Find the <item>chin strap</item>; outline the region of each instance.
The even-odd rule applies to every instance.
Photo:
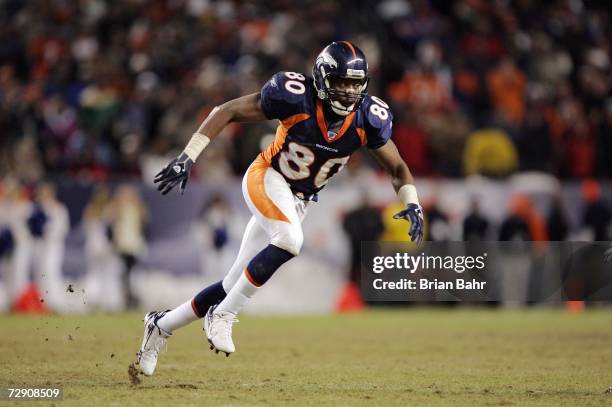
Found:
[[[353,104],[348,108],[347,108],[339,102],[335,101],[330,101],[330,106],[334,113],[335,113],[341,116],[346,116],[350,114],[353,109],[355,104]]]

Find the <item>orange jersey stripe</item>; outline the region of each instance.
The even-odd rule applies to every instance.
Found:
[[[356,128],[356,130],[358,134],[361,141],[362,146],[366,144],[367,142],[366,134],[364,129],[360,128]]]
[[[247,175],[247,188],[250,199],[261,214],[267,218],[286,222],[290,223],[290,221],[268,196],[265,191],[264,179],[267,169],[271,167],[260,154],[249,168]]]
[[[349,127],[352,123],[356,112],[351,112],[344,120],[343,124],[336,136],[332,139],[329,138],[328,133],[327,127],[324,116],[321,100],[317,100],[316,105],[317,122],[320,130],[328,143],[337,141],[343,136]]]
[[[255,281],[250,274],[247,268],[245,268],[244,272],[245,276],[249,282],[255,286],[256,287],[260,287],[261,285],[256,282]]]
[[[274,142],[261,154],[264,160],[270,165],[273,157],[280,152],[284,143],[289,130],[292,127],[296,124],[309,118],[310,118],[310,115],[306,113],[302,113],[293,115],[281,121],[277,129]]]
[[[198,312],[197,308],[195,304],[195,297],[194,297],[191,302],[191,306],[194,313],[198,318],[202,318],[202,317]]]

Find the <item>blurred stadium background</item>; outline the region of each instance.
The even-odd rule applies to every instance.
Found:
[[[185,195],[158,196],[150,180],[184,145],[211,108],[236,96],[258,91],[273,73],[282,70],[309,73],[318,51],[333,39],[349,39],[362,48],[368,58],[371,76],[369,92],[390,103],[396,116],[393,139],[413,172],[427,214],[428,240],[554,240],[607,241],[611,240],[612,178],[612,71],[610,63],[612,24],[606,1],[561,0],[542,3],[534,0],[360,1],[251,2],[199,0],[118,1],[0,0],[0,311],[49,309],[58,312],[119,311],[129,307],[154,308],[175,306],[225,274],[238,248],[248,213],[240,192],[240,178],[253,158],[272,141],[275,122],[228,127],[199,160]],[[272,313],[326,312],[360,307],[347,282],[358,280],[353,260],[359,240],[407,240],[406,226],[389,220],[397,205],[389,182],[367,154],[354,156],[345,170],[327,187],[304,223],[306,241],[303,254],[279,272],[247,308],[249,312]]]

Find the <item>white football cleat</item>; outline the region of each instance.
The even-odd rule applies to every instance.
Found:
[[[235,313],[220,311],[215,311],[216,306],[212,307],[210,307],[204,319],[204,328],[208,341],[211,345],[210,349],[217,351],[215,353],[224,352],[228,358],[231,353],[235,352],[235,347],[232,338],[232,324],[239,321],[238,320]]]
[[[146,314],[144,318],[144,335],[142,344],[137,356],[138,362],[144,375],[150,376],[154,373],[158,359],[158,355],[162,348],[166,346],[166,339],[172,335],[172,334],[163,330],[157,326],[157,321],[165,315],[167,311],[153,311]]]

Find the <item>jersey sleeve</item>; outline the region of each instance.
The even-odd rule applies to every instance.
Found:
[[[304,101],[308,84],[305,76],[298,73],[278,72],[261,88],[261,107],[265,115],[269,119],[277,119],[282,120],[294,114],[302,113],[304,108]]]
[[[364,101],[365,115],[365,126],[367,141],[367,147],[371,149],[377,149],[385,145],[392,135],[393,115],[388,105],[383,101],[375,97],[369,97]]]

